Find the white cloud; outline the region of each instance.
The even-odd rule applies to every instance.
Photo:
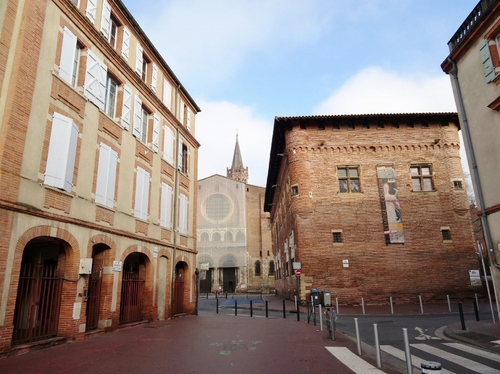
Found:
[[[453,98],[452,89],[449,77],[444,74],[437,76],[431,76],[419,73],[411,75],[407,75],[385,70],[380,67],[367,67],[350,78],[337,90],[329,97],[314,108],[314,114],[355,114],[388,113],[429,112],[457,112],[456,106]]]
[[[196,116],[196,138],[200,142],[198,170],[198,179],[202,179],[215,174],[226,176],[226,168],[231,166],[237,134],[244,166],[249,168],[249,183],[254,185],[265,186],[266,182],[273,123],[273,119],[268,120],[257,117],[251,108],[237,105],[229,102],[199,102],[203,111]]]

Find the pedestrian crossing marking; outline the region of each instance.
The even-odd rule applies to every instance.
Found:
[[[451,362],[453,362],[470,370],[472,370],[482,374],[498,374],[498,369],[494,369],[485,365],[476,362],[466,358],[448,352],[428,345],[418,343],[420,344],[411,344],[411,347],[413,347]]]
[[[496,354],[492,352],[485,351],[480,349],[468,346],[458,343],[444,343],[444,345],[466,352],[469,352],[477,356],[479,356],[496,362],[500,362],[500,355]]]
[[[380,347],[382,351],[383,351],[397,358],[402,361],[406,361],[406,359],[405,352],[394,347],[389,345],[381,345]],[[421,364],[423,361],[427,361],[415,355],[411,354],[412,366],[416,368],[421,369]],[[455,373],[446,369],[441,369],[441,373],[444,374],[455,374]]]
[[[348,348],[342,347],[325,347],[334,357],[340,361],[354,372],[360,374],[372,374],[385,373],[378,369],[367,362],[352,352]]]

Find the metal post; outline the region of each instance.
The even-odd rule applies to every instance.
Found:
[[[268,318],[268,301],[266,300],[265,302],[265,306],[266,318]]]
[[[297,321],[300,321],[300,311],[299,304],[297,298],[295,298],[296,303],[296,307]]]
[[[237,300],[235,300],[235,316],[237,316]]]
[[[365,315],[365,311],[364,298],[361,299],[362,303],[362,314]]]
[[[422,314],[424,313],[423,308],[423,304],[421,295],[419,295],[419,299],[420,303],[421,314]]]
[[[333,312],[330,308],[330,320],[331,336],[332,340],[335,340],[335,317]]]
[[[450,314],[451,312],[451,307],[450,298],[448,294],[447,297],[448,307]]]
[[[199,291],[200,282],[199,273],[199,269],[197,268],[195,269],[196,283],[196,292],[195,315],[198,315]]]
[[[408,374],[412,374],[412,361],[408,336],[407,328],[403,328],[404,341],[405,349],[405,353],[407,368],[407,372]]]
[[[253,317],[253,309],[252,300],[250,300],[250,317]]]
[[[339,308],[338,299],[336,296],[336,310],[337,316],[339,313]]]
[[[478,309],[479,312],[479,305],[477,293],[476,292],[475,297],[476,302]]]
[[[219,301],[216,297],[216,314],[220,313],[219,312]]]
[[[283,318],[286,318],[286,312],[285,305],[285,301],[283,298]]]
[[[374,328],[374,335],[375,341],[376,355],[377,367],[380,368],[381,368],[381,358],[379,340],[378,335],[378,331],[377,324],[373,324]]]
[[[466,330],[465,322],[464,317],[463,309],[462,307],[462,303],[458,303],[459,312],[461,323],[462,330]]]
[[[320,327],[320,331],[324,330],[323,329],[323,322],[322,307],[320,303],[319,308],[319,313]]]
[[[361,345],[359,329],[358,322],[358,318],[354,318],[355,323],[356,339],[358,354],[359,355],[361,355]]]
[[[474,309],[476,318],[476,321],[480,321],[479,313],[477,304],[476,300],[473,300]]]
[[[391,295],[390,300],[391,315],[392,314],[394,314],[393,304],[393,300]]]

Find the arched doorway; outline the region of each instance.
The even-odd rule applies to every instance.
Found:
[[[175,280],[174,299],[174,314],[180,314],[184,313],[185,281],[187,280],[185,279],[187,272],[187,264],[184,262],[179,262],[176,266]]]
[[[29,241],[23,252],[14,317],[14,326],[12,342],[13,345],[55,337],[58,331],[59,316],[64,272],[65,268],[66,256],[64,248],[67,244],[61,240],[48,237],[40,237]]]
[[[120,313],[120,324],[130,323],[143,320],[143,306],[146,278],[146,265],[143,254],[137,253],[131,253],[126,259],[123,265],[122,284],[121,290]]]
[[[103,244],[97,244],[93,246],[92,253],[92,272],[89,277],[87,301],[86,314],[86,331],[94,330],[98,328],[102,294],[102,273],[105,263],[104,263],[107,251],[109,247]]]

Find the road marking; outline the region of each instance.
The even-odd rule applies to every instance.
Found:
[[[428,345],[424,344],[411,344],[411,347],[413,347],[446,360],[462,366],[470,370],[472,370],[482,374],[498,374],[498,369],[494,369],[490,367],[465,358]]]
[[[359,374],[384,373],[384,372],[371,365],[345,347],[325,347],[334,357],[340,361],[354,372]]]
[[[381,350],[395,357],[404,362],[406,362],[406,359],[405,352],[394,347],[389,345],[381,345]],[[421,362],[426,361],[427,361],[415,355],[411,354],[412,366],[416,368],[421,369]],[[445,369],[441,369],[441,373],[444,374],[456,374],[453,372]]]
[[[496,354],[492,352],[485,351],[480,349],[464,345],[465,344],[457,343],[444,343],[444,345],[463,351],[474,354],[474,355],[482,357],[496,362],[500,362],[500,355]]]
[[[420,335],[414,339],[418,340],[442,340],[438,337],[434,337],[430,335],[426,334],[425,334],[423,329],[419,327],[415,327],[415,330],[419,332]]]

